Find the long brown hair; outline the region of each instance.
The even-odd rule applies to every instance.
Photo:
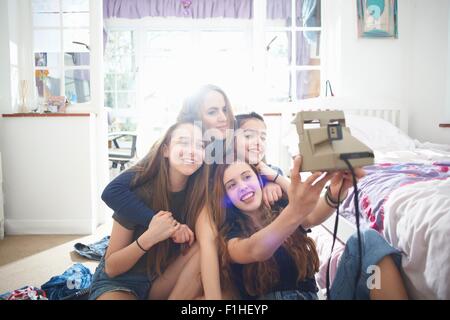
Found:
[[[182,124],[194,124],[188,121],[183,121],[172,125],[166,132],[163,137],[152,146],[149,152],[143,159],[130,169],[137,172],[131,184],[132,189],[135,189],[142,200],[156,213],[161,210],[166,211],[171,211],[171,204],[169,198],[170,191],[169,170],[169,161],[164,155],[164,148],[169,146],[174,131]],[[202,209],[205,203],[205,197],[206,191],[203,164],[196,172],[189,177],[185,188],[186,192],[186,200],[183,212],[184,216],[176,218],[179,222],[188,225],[191,230],[194,230],[195,222],[201,209]],[[177,256],[179,252],[179,246],[175,244],[169,239],[168,239],[152,247],[148,254],[147,266],[149,275],[157,274],[161,275],[165,269]]]
[[[227,117],[228,127],[233,130],[235,120],[231,105],[229,100],[227,96],[223,90],[220,87],[210,84],[200,87],[195,93],[188,97],[184,100],[182,108],[177,118],[177,122],[181,122],[190,121],[188,122],[200,121],[202,120],[201,109],[204,103],[206,97],[211,91],[215,91],[221,94],[225,100],[225,104],[227,112]]]
[[[227,285],[232,287],[232,279],[230,266],[231,262],[227,247],[226,236],[232,226],[226,221],[227,207],[231,207],[236,214],[236,218],[233,223],[237,223],[243,233],[242,237],[249,237],[253,234],[271,223],[284,208],[279,206],[271,209],[265,205],[262,200],[259,210],[263,213],[262,227],[255,226],[251,218],[234,207],[227,196],[223,180],[225,171],[231,164],[225,164],[217,166],[214,176],[214,190],[215,204],[211,210],[212,218],[219,227],[219,247],[220,261],[222,269],[222,276],[221,280]],[[319,268],[319,259],[314,242],[311,238],[307,237],[304,231],[299,228],[283,242],[283,246],[294,261],[296,265],[298,273],[297,281],[301,281],[307,278],[313,277]],[[263,295],[276,285],[280,278],[278,266],[273,256],[265,261],[248,264],[243,266],[243,276],[245,289],[251,296],[259,296]],[[261,188],[263,187],[262,182],[255,166],[249,165],[253,171],[259,178]]]

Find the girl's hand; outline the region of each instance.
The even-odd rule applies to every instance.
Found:
[[[172,217],[172,213],[167,211],[159,211],[152,219],[150,223],[148,228],[141,237],[142,237],[143,245],[149,247],[144,247],[146,250],[153,245],[167,239],[173,235],[180,228],[180,224]]]
[[[330,188],[331,196],[333,201],[338,202],[338,195],[342,184],[343,184],[341,193],[340,202],[346,198],[349,188],[353,186],[353,179],[352,175],[350,171],[346,170],[347,171],[339,171],[334,173],[331,180],[330,184]],[[366,175],[365,171],[361,168],[356,168],[354,169],[357,182]]]
[[[270,207],[272,205],[277,201],[282,198],[282,191],[281,187],[277,184],[272,182],[268,182],[263,189],[263,200],[266,206]]]
[[[256,166],[256,168],[258,171],[260,175],[265,176],[268,178],[266,179],[272,180],[275,178],[278,172],[270,167],[262,161],[260,161]]]
[[[187,242],[190,246],[194,243],[195,239],[195,235],[194,234],[191,230],[186,224],[182,224],[180,227],[171,237],[174,243],[182,244]]]
[[[302,161],[301,156],[295,156],[293,168],[291,171],[291,183],[288,189],[289,206],[291,206],[300,214],[305,217],[313,211],[320,197],[321,192],[325,185],[331,178],[331,174],[328,173],[317,181],[316,180],[324,173],[320,172],[315,172],[303,182],[301,181],[300,170]]]

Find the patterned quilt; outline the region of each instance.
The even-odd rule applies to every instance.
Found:
[[[384,205],[391,193],[395,190],[404,186],[414,184],[418,182],[436,180],[444,180],[450,178],[450,163],[441,162],[432,164],[402,163],[385,163],[364,167],[367,175],[358,182],[359,200],[359,206],[361,217],[361,226],[373,228],[381,233],[384,228]],[[347,197],[340,206],[340,213],[348,220],[355,223],[354,189],[351,188]]]

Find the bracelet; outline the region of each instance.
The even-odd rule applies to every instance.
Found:
[[[325,195],[325,198],[324,198],[327,205],[330,207],[334,209],[337,209],[338,207],[338,205],[336,204],[331,203],[327,195]]]
[[[148,250],[145,250],[139,243],[137,238],[135,241],[139,248],[145,252],[148,252]]]
[[[327,186],[327,190],[325,196],[325,200],[328,206],[329,206],[334,209],[337,209],[339,206],[339,202],[335,202],[331,197],[331,192],[329,186]]]
[[[274,184],[279,176],[279,173],[278,171],[276,176],[272,181]]]
[[[326,196],[327,196],[329,201],[332,203],[337,205],[338,203],[339,205],[339,198],[338,201],[336,201],[332,198],[331,194],[331,190],[329,186],[327,186],[326,189],[327,189],[326,192]]]

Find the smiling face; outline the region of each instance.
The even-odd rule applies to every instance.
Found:
[[[204,158],[204,143],[202,139],[202,132],[199,127],[191,124],[180,124],[173,132],[168,146],[165,147],[164,152],[164,156],[169,159],[170,169],[180,173],[184,176],[190,176],[202,166]]]
[[[210,135],[214,136],[218,139],[224,139],[226,135],[226,130],[229,129],[229,123],[230,111],[227,106],[224,96],[220,92],[212,90],[205,97],[203,104],[200,110],[200,115],[202,123],[206,130],[212,130]]]
[[[245,161],[251,164],[257,164],[264,158],[266,145],[266,126],[262,120],[256,119],[249,119],[243,123],[237,131],[236,142],[236,149],[239,159],[245,159]]]
[[[248,163],[240,162],[236,162],[227,167],[224,173],[223,182],[226,194],[233,205],[241,211],[245,213],[252,213],[260,208],[262,201],[262,191],[260,183],[257,176]]]

